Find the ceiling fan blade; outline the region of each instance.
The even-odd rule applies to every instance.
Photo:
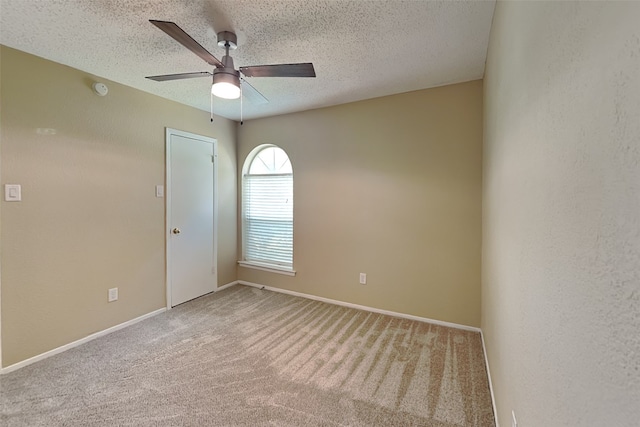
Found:
[[[210,65],[217,67],[225,67],[222,63],[210,53],[176,24],[168,21],[150,20],[150,22],[197,55]]]
[[[265,96],[263,95],[256,89],[244,79],[241,79],[242,91],[242,95],[248,99],[251,103],[257,105],[266,104],[269,102]]]
[[[299,63],[295,64],[289,64],[267,65],[253,66],[239,67],[240,71],[247,77],[316,77],[315,71],[312,63]]]
[[[200,77],[211,76],[212,74],[208,72],[193,72],[189,73],[170,74],[166,75],[148,76],[146,78],[151,80],[158,81],[165,81],[185,79],[194,78]]]

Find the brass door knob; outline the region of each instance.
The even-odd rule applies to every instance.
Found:
[[[173,228],[172,231],[173,234],[180,234],[181,230],[178,228]]]

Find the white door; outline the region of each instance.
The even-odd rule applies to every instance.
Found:
[[[213,139],[170,129],[167,129],[167,223],[168,227],[167,248],[167,288],[168,307],[172,307],[211,292],[217,288],[216,255],[214,228],[215,213],[215,163],[216,147]]]

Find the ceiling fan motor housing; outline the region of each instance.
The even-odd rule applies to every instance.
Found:
[[[218,68],[214,69],[213,73],[214,77],[214,81],[219,81],[224,80],[231,81],[229,80],[239,81],[240,75],[239,71],[232,68],[225,67],[223,68]],[[226,77],[225,75],[232,76],[231,78]]]
[[[218,67],[214,69],[213,74],[214,78],[213,79],[214,83],[217,82],[228,82],[237,86],[241,85],[240,84],[240,72],[235,69],[233,59],[230,55],[224,55],[221,62],[225,67]]]

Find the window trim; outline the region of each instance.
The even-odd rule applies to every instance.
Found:
[[[252,261],[237,261],[238,265],[242,267],[254,269],[264,271],[291,276],[296,276],[296,271],[283,266],[278,266],[274,264],[270,264],[260,263]]]
[[[241,172],[241,180],[240,184],[241,194],[241,221],[240,225],[241,249],[241,259],[236,263],[241,267],[255,269],[290,276],[296,276],[296,271],[294,270],[293,251],[293,240],[291,244],[292,254],[291,266],[251,260],[246,260],[246,246],[245,201],[245,178],[248,174],[252,164],[255,159],[263,150],[273,147],[282,150],[286,155],[291,166],[291,174],[252,174],[252,176],[269,175],[282,176],[287,175],[291,175],[292,179],[292,187],[293,185],[293,165],[289,156],[283,148],[273,144],[261,144],[252,149],[246,157]]]

